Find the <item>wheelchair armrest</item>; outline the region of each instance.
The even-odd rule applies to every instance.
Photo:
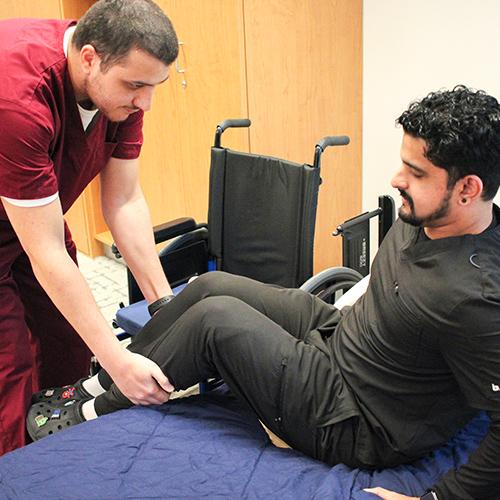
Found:
[[[203,224],[197,224],[193,218],[183,217],[153,227],[154,238],[155,244],[157,244],[168,240],[187,233],[204,226]],[[116,258],[121,258],[121,253],[114,242],[111,249]]]
[[[193,231],[199,227],[193,218],[183,217],[153,227],[154,237],[156,245],[157,244],[187,233]]]

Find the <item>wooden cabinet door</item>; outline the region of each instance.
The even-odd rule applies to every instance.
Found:
[[[62,17],[68,19],[78,19],[98,0],[60,0],[62,8]]]
[[[182,216],[193,216],[199,221],[206,221],[208,202],[208,183],[210,156],[216,125],[226,118],[247,118],[247,109],[242,0],[157,0],[159,4],[173,22],[181,45],[177,63],[172,66],[169,80],[156,90],[151,111],[146,114],[144,131],[145,141],[141,157],[141,183],[155,223]],[[248,129],[235,129],[224,133],[223,144],[240,150],[248,151]]]
[[[244,0],[249,114],[254,124],[250,131],[251,152],[273,155],[302,163],[312,163],[315,144],[324,136],[345,134],[350,136],[351,142],[347,147],[327,149],[322,158],[322,184],[320,191],[316,230],[315,271],[341,263],[341,242],[330,235],[338,224],[358,213],[361,208],[362,69],[362,0],[274,0],[264,2],[260,0]]]
[[[61,19],[60,0],[2,0],[0,3],[0,19],[23,17],[29,17]]]

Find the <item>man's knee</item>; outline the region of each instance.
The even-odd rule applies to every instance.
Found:
[[[233,335],[240,332],[243,322],[252,315],[253,310],[247,304],[236,298],[229,296],[214,296],[205,298],[190,308],[187,313],[189,316],[188,322],[190,323],[188,330],[192,332],[205,333],[219,337],[227,333]]]
[[[225,296],[217,296],[202,299],[189,308],[158,341],[151,353],[142,353],[157,363],[177,388],[185,388],[202,379],[213,376],[217,373],[216,360],[232,355],[239,345],[242,334],[240,327],[242,307],[249,307],[237,299]]]
[[[189,311],[194,315],[216,321],[224,318],[236,316],[237,317],[241,314],[240,310],[250,307],[243,302],[235,297],[223,295],[206,296],[192,307]]]
[[[202,298],[214,296],[224,295],[226,290],[228,289],[228,285],[235,281],[238,277],[222,271],[214,271],[212,272],[208,272],[201,275],[189,285],[189,289],[198,294]]]

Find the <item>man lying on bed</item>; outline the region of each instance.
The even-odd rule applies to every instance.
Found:
[[[500,105],[494,97],[462,87],[437,92],[412,105],[397,120],[404,130],[401,152],[402,164],[391,183],[402,194],[400,216],[378,250],[367,292],[351,307],[341,311],[304,292],[267,285],[219,272],[204,274],[159,311],[132,342],[130,350],[155,360],[176,389],[183,389],[210,377],[221,376],[236,395],[249,405],[265,425],[294,448],[331,465],[341,462],[353,467],[380,468],[410,462],[447,442],[479,410],[486,410],[492,419],[489,433],[465,466],[444,476],[423,499],[480,499],[500,492],[500,209],[492,203],[500,182]],[[53,389],[36,394],[28,418],[28,430],[34,439],[100,415],[132,405],[103,370],[97,376],[62,389]],[[169,396],[151,379],[150,401],[166,400]],[[386,499],[410,498],[377,487],[371,491]]]

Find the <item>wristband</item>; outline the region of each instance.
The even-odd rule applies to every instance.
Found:
[[[148,305],[148,311],[151,317],[157,312],[165,305],[171,301],[174,297],[174,295],[169,295],[159,299]]]
[[[437,494],[434,491],[430,490],[431,491],[427,491],[424,495],[420,497],[420,500],[438,500]]]

